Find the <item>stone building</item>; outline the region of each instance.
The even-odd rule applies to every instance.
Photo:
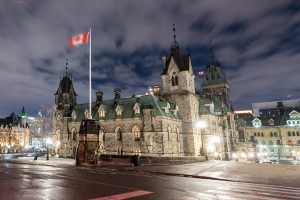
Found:
[[[174,35],[174,41],[171,47],[169,55],[162,58],[163,66],[161,77],[163,85],[161,90],[159,85],[153,86],[150,94],[122,98],[120,88],[114,89],[115,97],[111,100],[103,100],[103,91],[96,92],[96,101],[92,103],[92,118],[100,121],[100,152],[108,154],[130,155],[139,154],[146,156],[205,156],[209,159],[229,159],[238,142],[238,134],[235,123],[233,110],[230,102],[229,93],[230,87],[223,71],[219,64],[212,62],[208,65],[202,87],[200,92],[196,92],[192,62],[189,53],[183,55]],[[63,157],[72,157],[78,143],[78,133],[81,120],[88,117],[88,104],[76,104],[76,94],[70,74],[66,73],[60,81],[55,97],[56,108],[55,115],[55,129],[54,136],[60,140],[59,154]],[[199,127],[198,123],[202,123],[206,126]]]
[[[0,119],[0,153],[19,152],[24,151],[25,147],[29,145],[29,131],[27,121],[27,115],[23,106],[20,117],[18,116],[13,112],[10,116],[3,119]]]

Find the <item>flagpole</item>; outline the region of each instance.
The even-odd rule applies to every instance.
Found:
[[[89,30],[89,37],[90,35],[89,39],[90,43],[89,41],[89,111],[90,119],[92,119],[91,104],[91,41],[92,43],[91,38],[91,27]]]

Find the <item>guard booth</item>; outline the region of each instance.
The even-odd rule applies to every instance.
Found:
[[[99,122],[93,119],[83,119],[81,123],[79,133],[79,141],[76,152],[76,165],[96,165],[98,160],[99,137],[99,129],[100,127]]]

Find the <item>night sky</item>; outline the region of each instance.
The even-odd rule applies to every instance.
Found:
[[[169,53],[173,39],[172,24],[175,23],[177,39],[184,54],[188,44],[195,73],[201,67],[209,64],[210,37],[215,49],[215,54],[226,74],[231,87],[231,99],[235,109],[250,109],[253,102],[287,99],[288,94],[292,92],[295,98],[299,98],[300,30],[300,1],[278,0],[211,0],[201,1],[153,0],[149,1],[143,0],[118,1],[114,0],[81,0],[0,0],[0,7],[0,116],[4,117],[13,112],[20,113],[23,105],[30,115],[35,115],[41,106],[54,104],[54,94],[58,87],[60,77],[65,71],[65,60],[69,58],[69,71],[73,76],[74,87],[78,95],[78,103],[88,102],[88,44],[72,49],[67,46],[67,37],[92,29],[93,69],[93,99],[95,99],[95,91],[100,90],[104,92],[104,99],[109,99],[114,96],[113,89],[119,86],[122,90],[121,97],[131,96],[133,94],[145,94],[150,86],[156,84],[161,84],[161,78],[162,66],[161,57]],[[202,77],[196,76],[196,87],[200,88]]]

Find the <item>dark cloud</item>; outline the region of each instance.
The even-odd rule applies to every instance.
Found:
[[[161,84],[160,75],[162,69],[161,56],[169,53],[169,47],[173,40],[172,23],[176,24],[177,39],[181,46],[181,50],[185,52],[185,47],[189,44],[193,65],[196,69],[209,63],[209,39],[212,39],[216,55],[226,73],[232,87],[231,92],[232,100],[235,108],[250,108],[252,101],[258,101],[282,99],[291,91],[295,91],[294,97],[298,95],[298,64],[300,60],[299,49],[300,15],[299,11],[300,5],[298,1],[284,1],[280,0],[266,1],[227,0],[193,1],[167,0],[163,1],[129,0],[120,1],[114,0],[92,0],[86,1],[72,0],[54,1],[40,0],[2,0],[0,4],[0,65],[1,69],[0,78],[0,115],[8,115],[11,111],[20,112],[23,104],[30,114],[34,115],[41,105],[49,105],[54,103],[53,95],[57,88],[60,77],[65,71],[65,59],[69,59],[68,71],[72,73],[76,91],[79,95],[78,102],[88,102],[88,46],[83,46],[73,49],[67,48],[67,40],[68,36],[87,31],[91,26],[93,39],[93,93],[97,90],[102,90],[106,99],[113,97],[113,89],[119,86],[122,90],[122,96],[146,93],[149,87],[154,84]],[[201,77],[197,77],[196,82],[199,89],[201,82]]]

